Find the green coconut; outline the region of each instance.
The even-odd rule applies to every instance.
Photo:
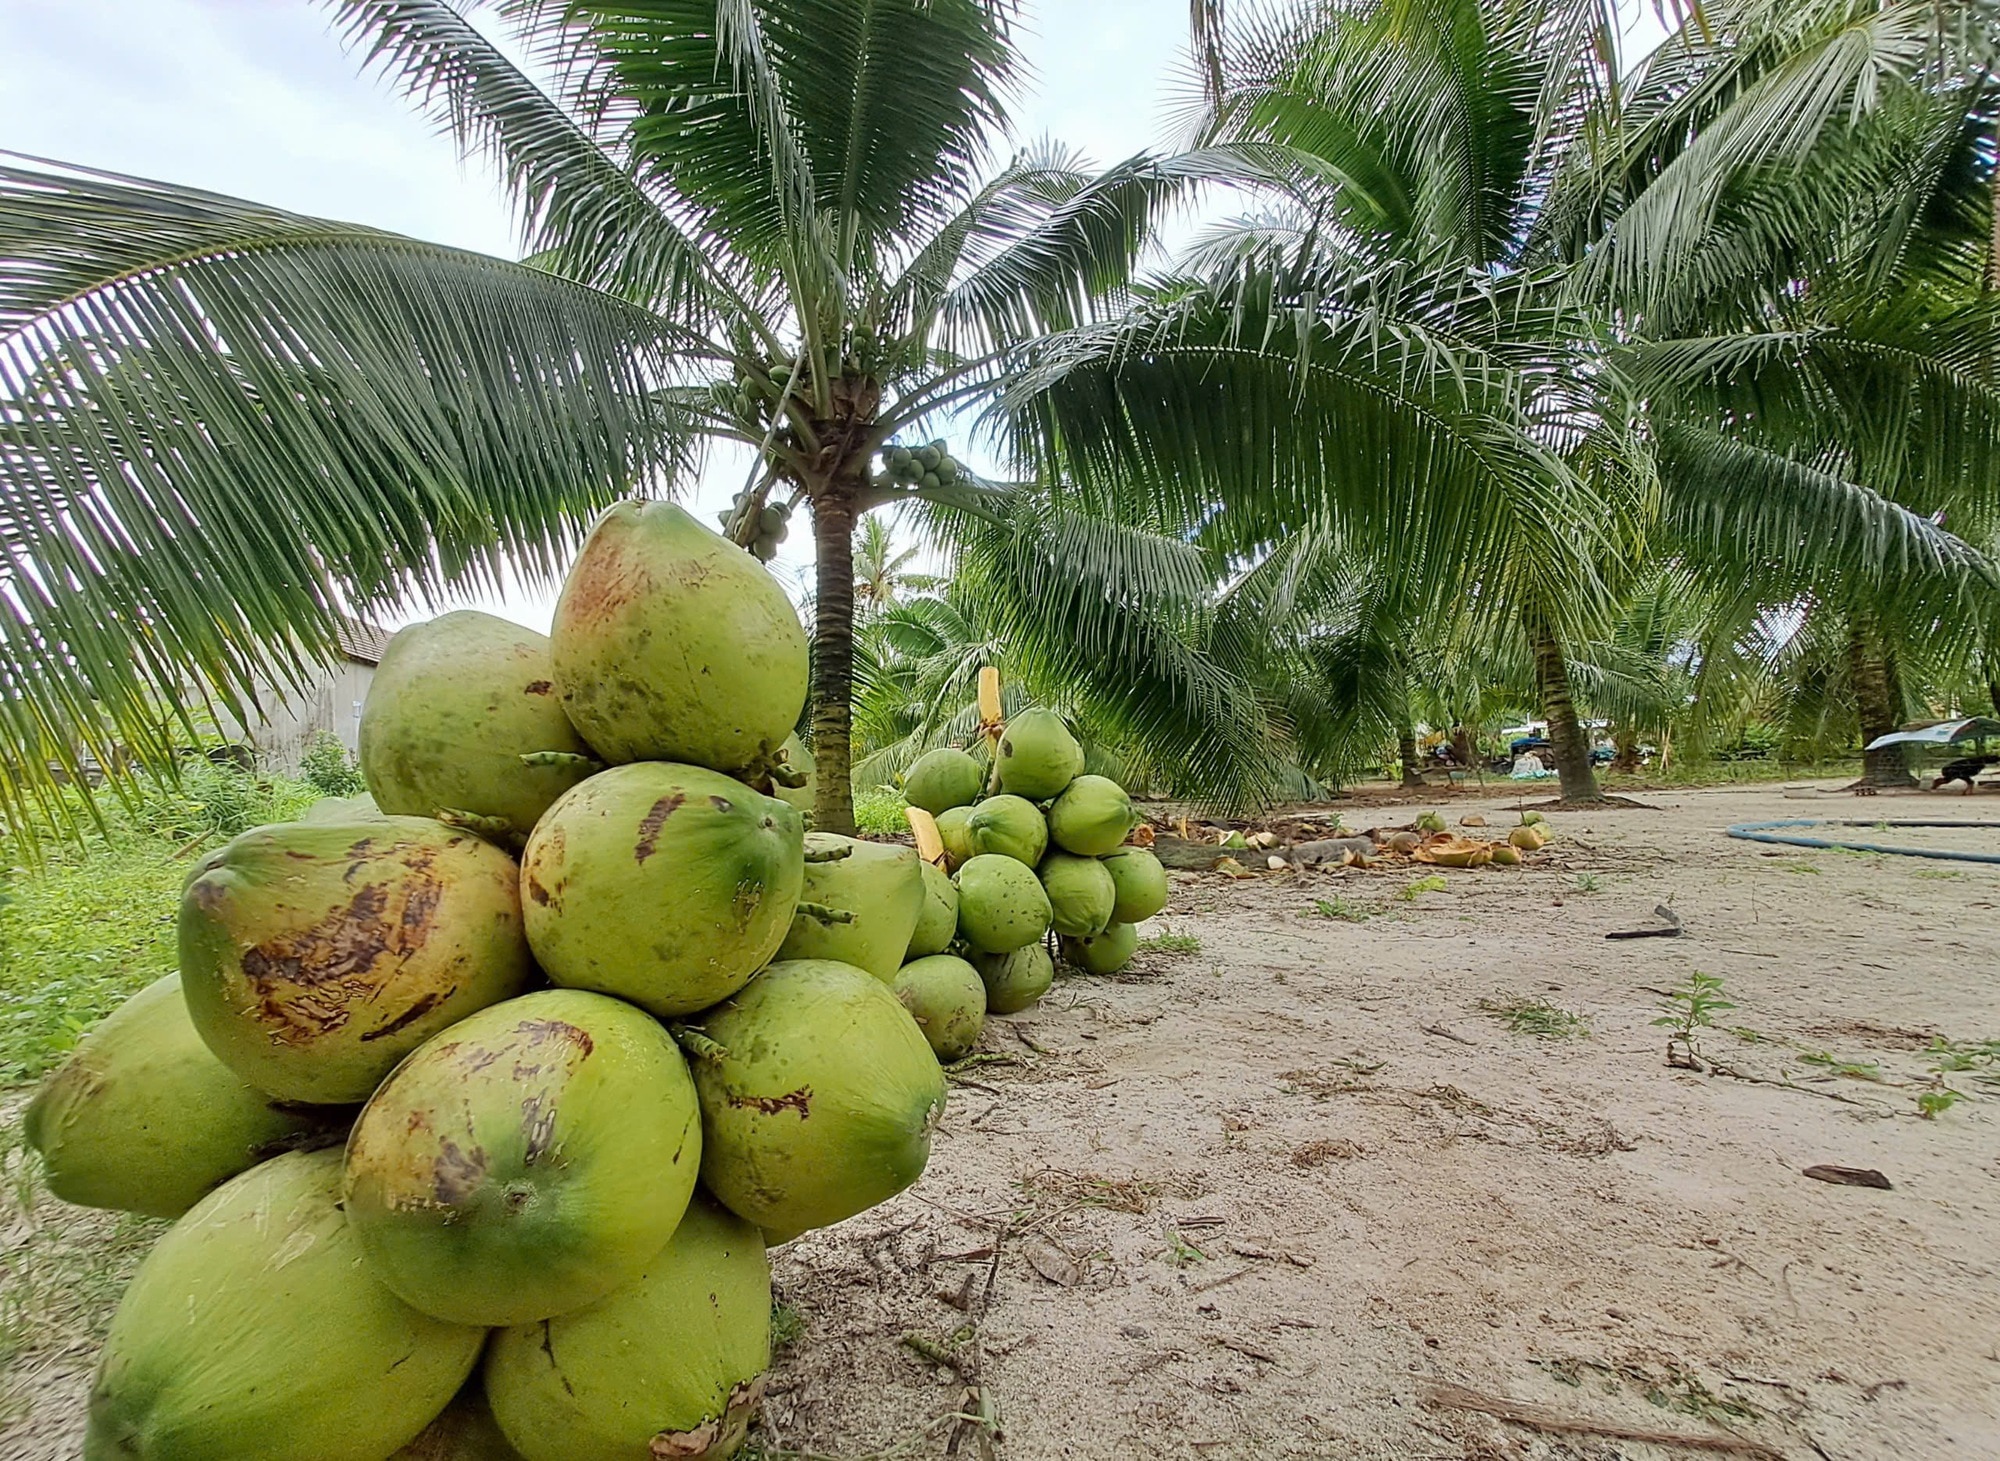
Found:
[[[974,808],[957,806],[939,815],[935,819],[938,832],[945,851],[948,869],[955,870],[974,855],[970,842],[969,823]]]
[[[1057,797],[1084,768],[1083,749],[1055,711],[1034,708],[1010,719],[997,749],[1001,790],[1034,801],[1044,801]]]
[[[1033,1006],[1050,988],[1054,979],[1054,964],[1044,944],[1036,943],[1006,954],[996,955],[975,954],[973,961],[985,987],[986,1006],[989,1013],[1003,1015],[1017,1013]]]
[[[784,960],[830,959],[860,967],[887,982],[905,959],[925,902],[922,865],[914,849],[896,844],[875,843],[823,833],[807,834],[804,900],[777,954]],[[825,916],[830,911],[852,916],[849,921],[835,921]]]
[[[424,1431],[468,1378],[485,1340],[484,1330],[435,1320],[408,1306],[372,1276],[339,1199],[340,1153],[324,1151],[282,1155],[234,1179],[194,1208],[156,1244],[134,1277],[114,1317],[93,1383],[82,1456],[96,1461],[381,1461]]]
[[[528,942],[553,983],[617,995],[665,1019],[699,1011],[735,992],[776,953],[791,924],[804,885],[802,817],[794,808],[715,771],[667,762],[643,762],[611,769],[574,789],[545,815],[524,851],[520,876]]]
[[[1051,806],[1046,818],[1050,836],[1057,845],[1078,856],[1095,858],[1111,854],[1123,843],[1139,820],[1126,793],[1116,782],[1101,776],[1087,775],[1076,777]]]
[[[815,807],[817,776],[814,758],[795,732],[787,738],[782,749],[780,759],[787,768],[805,777],[804,784],[795,787],[787,786],[780,782],[774,782],[771,794],[794,808],[805,818],[809,818]]]
[[[948,950],[957,932],[959,897],[957,888],[945,870],[929,864],[922,864],[921,869],[925,895],[918,921],[909,943],[906,958],[913,960],[943,953]]]
[[[402,1064],[365,1107],[348,1142],[344,1194],[347,1213],[376,1276],[409,1304],[440,1319],[491,1326],[532,1322],[590,1304],[638,1275],[672,1236],[694,1189],[701,1157],[700,1113],[685,1060],[664,1028],[631,1005],[586,991],[549,989],[482,1011],[430,1042]]]
[[[907,963],[897,974],[891,987],[916,1021],[940,1063],[948,1064],[961,1060],[977,1046],[986,1014],[986,990],[976,969],[966,961],[950,955],[934,955]]]
[[[688,763],[731,772],[749,767],[781,748],[797,721],[807,693],[808,645],[796,611],[776,581],[752,557],[669,502],[623,502],[600,516],[567,578],[554,615],[551,638],[555,681],[570,719],[598,754],[613,764],[646,760]]]
[[[1116,901],[1116,886],[1109,872],[1096,858],[1053,852],[1045,858],[1038,873],[1052,909],[1051,927],[1060,935],[1079,936],[1101,932],[1111,920]]]
[[[536,970],[522,929],[518,869],[509,855],[474,835],[428,819],[389,817],[374,821],[275,825],[245,832],[199,864],[183,893],[178,928],[183,991],[194,1026],[215,1055],[251,1085],[287,1101],[341,1105],[363,1101],[402,1058],[439,1030],[527,988]]]
[[[969,860],[957,873],[960,935],[975,949],[987,953],[1007,953],[1042,939],[1051,925],[1053,913],[1049,897],[1031,867],[1013,858],[989,853]]]
[[[599,768],[569,720],[555,691],[547,637],[484,612],[459,611],[401,629],[391,638],[369,686],[359,725],[359,767],[376,802],[386,813],[431,816],[448,809],[501,820],[522,837],[561,794]]]
[[[509,1443],[492,1414],[482,1386],[476,1380],[467,1384],[449,1406],[413,1441],[393,1454],[388,1461],[524,1461],[519,1452]]]
[[[1120,849],[1100,860],[1112,878],[1116,895],[1111,921],[1128,924],[1137,924],[1158,914],[1166,905],[1169,889],[1165,871],[1156,854],[1143,848],[1129,847]]]
[[[637,1280],[596,1304],[542,1324],[505,1329],[494,1335],[484,1367],[487,1392],[502,1429],[527,1461],[686,1461],[728,1458],[741,1446],[761,1397],[770,1357],[771,1283],[763,1236],[754,1225],[698,1197],[670,1242]]]
[[[1023,797],[1003,794],[986,799],[974,807],[966,825],[966,839],[973,856],[995,854],[1011,857],[1032,868],[1038,864],[1047,848],[1048,825],[1041,811]]]
[[[25,1136],[42,1157],[48,1189],[67,1203],[177,1218],[226,1180],[283,1151],[337,1136],[322,1113],[282,1105],[243,1081],[211,1052],[190,1022],[178,975],[167,975],[133,996],[96,1027],[36,1094],[24,1113]]]
[[[1091,936],[1063,939],[1062,946],[1066,961],[1092,974],[1106,975],[1118,972],[1128,964],[1137,948],[1138,938],[1136,927],[1128,923],[1113,923],[1102,932]]]
[[[937,815],[955,807],[969,805],[978,799],[984,787],[985,773],[977,761],[964,751],[952,748],[939,748],[923,754],[907,771],[904,778],[904,794],[909,803]]]
[[[773,963],[739,994],[707,1015],[700,1029],[710,1043],[693,1065],[703,1113],[702,1181],[710,1193],[777,1242],[857,1214],[905,1189],[922,1174],[947,1095],[942,1071],[918,1027],[887,984],[864,971],[832,960]]]

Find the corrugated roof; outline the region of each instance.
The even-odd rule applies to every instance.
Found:
[[[337,625],[336,631],[339,648],[350,660],[370,665],[379,665],[391,634],[389,630],[359,619],[343,618]]]

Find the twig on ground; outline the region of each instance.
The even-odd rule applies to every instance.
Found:
[[[1455,1384],[1439,1383],[1429,1386],[1422,1397],[1426,1405],[1488,1415],[1530,1429],[1678,1447],[1720,1454],[1753,1457],[1766,1461],[1786,1461],[1781,1452],[1760,1443],[1735,1436],[1707,1435],[1621,1426],[1567,1416],[1540,1405],[1491,1396]]]

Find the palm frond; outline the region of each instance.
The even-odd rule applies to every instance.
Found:
[[[639,182],[629,161],[550,96],[468,20],[454,0],[321,0],[348,45],[454,138],[463,152],[492,160],[516,205],[524,245],[538,266],[647,305],[689,326],[698,326],[715,308],[719,275],[708,259],[715,242],[694,236]]]
[[[198,191],[100,173],[0,164],[0,461],[0,627],[11,683],[0,703],[0,803],[46,782],[46,764],[88,753],[109,766],[127,749],[157,763],[185,736],[158,707],[192,680],[239,709],[267,670],[295,682],[308,661],[330,650],[336,619],[464,583],[495,582],[504,562],[532,581],[549,578],[595,510],[675,460],[641,387],[663,365],[656,319],[620,301],[514,264]]]

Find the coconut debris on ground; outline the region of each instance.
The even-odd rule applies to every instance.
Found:
[[[1328,870],[1240,879],[1176,873],[1173,901],[1128,975],[1066,981],[1033,1012],[989,1021],[983,1063],[964,1070],[923,1181],[883,1207],[775,1252],[783,1346],[756,1442],[765,1457],[1359,1458],[2000,1457],[2000,1062],[1990,974],[2000,961],[2000,867],[1763,846],[1722,836],[1732,823],[1825,815],[1980,819],[1980,799],[1797,800],[1770,789],[1649,794],[1652,807],[1552,814],[1559,840],[1524,868]],[[18,1334],[0,1405],[0,1459],[46,1461],[74,1456],[92,1347],[78,1338],[76,1319],[51,1343]],[[27,1243],[89,1269],[99,1241],[132,1241],[120,1221],[61,1207],[45,1197],[0,1217],[0,1263],[17,1266]],[[1669,1066],[1663,1016],[1696,971],[1719,978],[1730,1007],[1698,1033],[1699,1070]],[[1443,795],[1408,805],[1509,826],[1516,800]],[[1683,920],[1682,937],[1607,943],[1606,932],[1649,926],[1664,902]],[[1900,843],[2000,850],[2000,831],[1887,836]],[[1808,1178],[1808,1167],[1882,1173],[1888,1190]]]

